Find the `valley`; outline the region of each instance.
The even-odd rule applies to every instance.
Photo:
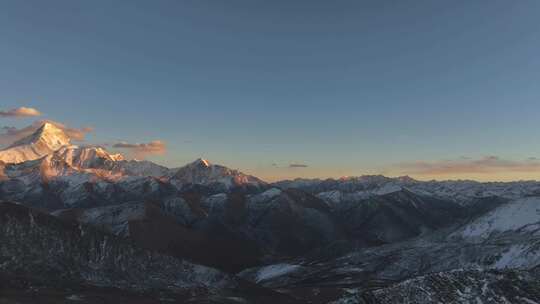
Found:
[[[112,154],[102,147],[72,145],[68,136],[52,124],[45,124],[34,133],[0,152],[0,278],[0,303],[31,303],[33,297],[41,297],[44,303],[62,303],[71,299],[96,304],[99,297],[106,303],[120,299],[134,303],[184,302],[195,303],[277,303],[337,303],[396,303],[400,298],[412,303],[540,303],[540,290],[537,285],[540,261],[540,183],[531,181],[490,183],[471,181],[418,181],[408,177],[363,176],[339,179],[298,179],[268,183],[256,177],[201,159],[174,170],[146,161],[128,160],[120,154]]]

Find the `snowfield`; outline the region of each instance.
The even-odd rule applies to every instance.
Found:
[[[511,202],[505,205],[499,207],[485,215],[475,220],[463,228],[458,234],[463,238],[482,239],[486,239],[492,234],[512,231],[513,232],[536,232],[540,227],[540,197],[526,197]]]

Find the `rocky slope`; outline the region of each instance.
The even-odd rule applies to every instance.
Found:
[[[201,263],[234,272],[259,264],[263,261],[301,255],[342,237],[330,215],[330,210],[320,199],[290,190],[284,192],[274,189],[255,195],[249,195],[242,193],[225,193],[208,196],[202,196],[195,193],[185,193],[146,203],[135,202],[118,205],[85,209],[67,209],[54,212],[56,216],[91,225],[120,236],[133,238],[142,246],[163,251]]]
[[[2,202],[0,206],[0,258],[1,262],[0,271],[5,274],[33,276],[46,275],[50,280],[63,281],[82,282],[98,286],[109,286],[124,289],[171,289],[179,291],[196,291],[211,292],[224,288],[237,286],[234,279],[216,270],[137,248],[129,242],[101,232],[87,226],[63,222],[56,218],[17,204]]]
[[[340,199],[338,203],[332,204],[334,216],[347,233],[349,239],[364,245],[378,245],[398,242],[430,232],[457,222],[466,215],[464,208],[452,202],[425,195],[419,195],[408,190],[399,188],[401,190],[380,195],[372,195],[365,199],[358,201],[354,199],[350,200],[346,198]]]
[[[189,303],[259,303],[299,303],[295,299],[241,280],[212,268],[195,264],[154,251],[136,246],[132,240],[117,237],[89,226],[65,221],[33,209],[9,202],[0,202],[0,274],[0,303],[63,303],[75,301],[82,303],[115,303],[119,302],[140,303],[160,303],[164,302]]]
[[[366,196],[359,196],[353,192],[342,192],[338,195],[329,195],[325,192],[314,195],[303,190],[292,188],[279,189],[275,187],[255,192],[242,188],[230,189],[226,192],[214,194],[206,189],[190,187],[178,189],[165,180],[151,178],[170,191],[157,191],[151,186],[143,186],[149,177],[131,176],[99,182],[115,187],[92,192],[92,204],[56,211],[55,215],[70,222],[86,224],[131,240],[144,249],[220,268],[228,272],[242,271],[239,276],[251,282],[286,294],[303,302],[326,303],[333,301],[373,301],[365,303],[388,303],[407,290],[397,286],[402,282],[414,282],[429,289],[431,299],[444,299],[443,291],[453,295],[451,303],[467,303],[467,299],[453,296],[462,292],[460,284],[451,285],[449,290],[432,289],[430,274],[439,272],[454,278],[453,270],[478,271],[473,277],[482,277],[496,285],[499,281],[493,279],[492,271],[499,271],[505,275],[510,269],[526,273],[540,264],[540,238],[538,231],[540,199],[530,196],[515,200],[498,196],[471,196],[465,204],[457,205],[456,201],[405,187],[380,186]],[[119,204],[110,199],[110,189],[125,189],[114,193],[126,203]],[[86,170],[77,169],[78,174],[96,174],[83,171],[92,169],[93,165],[86,165]],[[534,301],[534,294],[517,293]],[[469,295],[484,300],[483,296],[473,292]],[[530,281],[518,279],[515,284],[525,284]],[[24,165],[7,165],[8,177],[10,168]],[[413,296],[410,301],[421,301]],[[77,197],[74,202],[84,201]],[[56,174],[53,181],[62,175]],[[463,281],[471,276],[466,274]]]
[[[506,236],[514,236],[533,237],[540,236],[540,197],[525,197],[520,199],[506,203],[488,212],[468,223],[453,233],[450,237],[469,241],[482,242],[494,238],[500,238]]]
[[[209,225],[198,228],[191,226],[193,220],[202,220],[196,212],[191,210],[188,202],[181,197],[168,199],[163,203],[132,203],[87,209],[70,209],[57,211],[53,214],[63,219],[91,225],[101,230],[113,233],[119,236],[131,239],[141,247],[218,268],[233,273],[241,269],[259,264],[262,254],[254,242],[240,234],[236,234],[223,227],[213,227]],[[193,218],[190,214],[195,214]]]

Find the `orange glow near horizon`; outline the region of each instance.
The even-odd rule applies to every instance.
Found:
[[[247,170],[245,173],[253,175],[267,182],[274,182],[282,180],[293,180],[297,178],[308,179],[339,179],[345,177],[352,177],[366,175],[383,175],[389,177],[393,177],[408,176],[416,180],[422,181],[439,180],[437,181],[450,180],[472,180],[482,182],[504,182],[530,180],[540,180],[540,172],[501,172],[479,173],[442,174],[409,174],[399,171],[391,171],[379,172],[368,170],[355,174],[351,173],[347,174],[341,174],[335,170],[325,170],[307,169],[305,170],[282,170],[282,172],[275,172],[278,170]]]

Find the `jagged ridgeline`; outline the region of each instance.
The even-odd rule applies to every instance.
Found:
[[[113,302],[164,301],[216,303],[397,303],[398,299],[411,303],[540,303],[537,266],[540,262],[540,183],[534,182],[484,183],[469,181],[418,181],[408,177],[366,176],[327,180],[305,179],[267,183],[253,176],[201,159],[179,168],[167,168],[149,161],[131,160],[96,146],[75,146],[62,130],[47,122],[31,135],[0,151],[0,303],[29,303],[36,298],[53,303],[74,300],[91,303],[103,298]]]

